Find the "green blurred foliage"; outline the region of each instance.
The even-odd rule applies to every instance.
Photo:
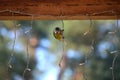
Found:
[[[70,59],[68,58],[66,62],[66,68],[69,67],[70,67],[71,70],[72,68],[73,74],[77,67],[77,70],[80,70],[80,73],[84,73],[84,71],[87,75],[88,80],[108,80],[112,79],[112,75],[110,67],[112,66],[112,62],[115,55],[110,53],[112,50],[110,49],[106,50],[106,54],[107,56],[106,58],[102,58],[98,50],[99,43],[103,41],[108,41],[114,44],[115,45],[113,50],[119,50],[120,45],[119,40],[120,33],[118,31],[116,35],[117,36],[107,34],[109,30],[102,33],[99,32],[100,27],[108,27],[107,25],[105,26],[105,22],[110,23],[114,28],[111,30],[114,31],[116,22],[111,20],[107,21],[93,21],[94,24],[90,28],[90,21],[88,20],[65,20],[64,23],[64,33],[66,45],[65,44],[66,53],[68,49],[73,49],[73,50],[82,52],[82,58],[78,59],[73,59],[75,58]],[[9,37],[4,35],[4,36],[0,34],[0,80],[4,80],[6,79],[13,80],[12,78],[14,74],[18,74],[22,76],[23,74],[24,68],[25,70],[27,60],[26,59],[26,51],[20,52],[15,51],[12,62],[13,67],[12,69],[8,69],[7,63],[10,57],[11,51],[8,47],[7,48],[9,42],[12,41],[12,40],[8,38]],[[60,20],[58,21],[48,21],[50,20],[44,21],[39,21],[35,20],[34,22],[33,20],[33,27],[30,36],[35,36],[39,40],[43,38],[47,38],[51,40],[52,43],[51,50],[52,51],[56,50],[57,52],[61,50],[61,48],[57,46],[60,42],[56,40],[53,36],[53,29],[58,26],[62,28],[62,24]],[[119,71],[120,63],[120,57],[118,52],[118,56],[116,62],[115,60],[114,72],[115,76],[115,80],[119,80],[120,78],[120,69]],[[0,29],[4,28],[8,30],[6,31],[13,31],[14,27],[14,25],[13,21],[2,21],[0,22],[1,26]],[[22,25],[18,27],[17,26],[17,30],[20,30],[25,28],[26,26],[30,28],[30,21],[18,21],[15,23],[20,24]],[[28,36],[22,35],[19,38],[19,39],[24,46],[26,47],[26,41],[25,41]],[[34,57],[33,55],[30,59],[30,68],[33,69],[34,69],[36,63],[35,62]],[[87,56],[88,64],[87,63],[85,68],[85,66],[79,66],[80,63],[85,61],[85,56]],[[91,50],[91,45],[94,39],[94,41],[95,41],[93,45],[94,49],[92,52],[88,52]],[[29,74],[26,79],[32,79],[32,72],[30,72],[30,76]],[[82,35],[88,30],[91,29],[91,32],[86,35]],[[33,47],[33,51],[37,46],[37,45]],[[117,42],[113,39],[118,39],[118,42]],[[76,79],[79,80],[85,80],[83,79]],[[23,33],[20,34],[24,34],[24,31]],[[110,38],[111,36],[112,38],[112,39]],[[56,55],[58,54],[53,54]]]

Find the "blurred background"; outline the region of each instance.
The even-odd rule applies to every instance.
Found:
[[[120,40],[119,42],[120,36],[120,30],[119,32],[120,26],[120,21],[118,21],[118,27],[117,25],[117,21],[115,20],[92,20],[92,26],[90,26],[90,21],[88,20],[64,20],[64,31],[65,43],[64,47],[65,51],[65,60],[63,60],[61,69],[59,66],[59,63],[62,56],[62,42],[54,38],[53,33],[54,27],[58,27],[62,28],[62,22],[59,20],[34,20],[31,28],[31,22],[30,20],[18,21],[13,21],[11,20],[3,21],[1,19],[0,24],[0,80],[111,80],[114,76],[115,80],[120,80],[120,57],[119,53],[120,49]],[[14,40],[15,40],[14,50],[14,54],[12,58],[11,63],[12,68],[9,68],[8,64],[9,60],[11,57]],[[24,79],[23,77],[23,73],[26,67],[27,63],[30,58],[30,60],[29,68],[32,70],[25,72]],[[27,41],[29,45],[28,51],[29,55],[29,59],[27,55]],[[113,76],[112,73],[112,69],[114,68],[113,72],[114,74]],[[16,33],[16,40],[15,37],[15,31]],[[113,65],[113,62],[114,58],[115,60]]]

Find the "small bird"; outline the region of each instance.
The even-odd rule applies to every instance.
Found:
[[[54,37],[59,40],[62,41],[60,40],[64,39],[63,35],[63,31],[65,30],[58,28],[60,27],[56,27],[53,32]]]

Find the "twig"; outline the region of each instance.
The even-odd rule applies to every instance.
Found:
[[[112,62],[112,80],[115,80],[114,69],[115,64],[115,60],[116,60],[118,55],[116,54]]]
[[[14,55],[14,51],[16,39],[16,34],[17,36],[16,31],[16,23],[13,19],[14,31],[14,39],[11,52],[10,58],[8,62],[8,66],[11,70],[12,67],[11,62]],[[12,15],[13,17],[13,12]]]
[[[29,39],[27,39],[27,49],[26,47],[27,55],[27,64],[25,70],[23,72],[23,79],[25,76],[26,71],[31,71],[31,69],[29,67],[30,56],[29,53],[29,47],[28,49],[29,45],[28,46]]]
[[[59,63],[59,67],[61,67],[62,62],[65,58],[65,57],[64,44],[64,37],[62,33],[62,56]],[[59,14],[58,15],[61,20],[62,25],[62,29],[64,32],[64,21],[60,18],[62,18],[63,14],[60,9],[60,8],[57,7]]]
[[[61,64],[65,57],[64,44],[64,38],[62,38],[62,56],[60,61],[59,64],[60,68],[61,66]],[[63,28],[62,26],[63,30],[64,30],[64,23],[62,19],[62,24]]]
[[[83,34],[83,35],[87,35],[92,29],[92,24],[93,26],[92,20],[89,14],[85,14],[88,16],[90,23],[89,28],[90,29]]]
[[[25,70],[23,72],[23,79],[25,76],[26,71],[31,71],[31,69],[29,67],[30,58],[29,51],[29,39],[28,37],[26,42],[27,42],[26,54],[27,52],[27,64]],[[25,37],[27,33],[30,32],[31,32],[33,23],[33,17],[32,15],[32,19],[30,23],[31,29],[25,33]]]

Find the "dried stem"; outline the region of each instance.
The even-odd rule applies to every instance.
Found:
[[[83,73],[83,76],[84,80],[87,80],[87,74],[85,73]]]
[[[64,36],[62,35],[63,36],[62,41],[62,56],[59,63],[59,67],[61,67],[62,62],[65,58],[64,45]],[[62,14],[63,14],[60,9],[59,7],[58,9],[59,5],[57,8],[59,13],[58,15],[61,20],[62,25],[62,29],[64,32],[64,21],[60,18],[62,18]]]
[[[27,54],[27,64],[25,70],[23,72],[23,79],[25,76],[26,71],[31,71],[31,69],[29,69],[29,64],[30,58],[29,51],[29,47],[28,42],[29,44],[29,39],[27,39],[27,46],[26,50]]]
[[[64,46],[64,38],[62,41],[62,56],[59,63],[59,67],[61,67],[62,62],[65,58]]]
[[[33,25],[34,15],[32,15],[32,19],[30,23],[31,29],[32,31]]]
[[[83,34],[84,35],[86,35],[92,31],[92,24],[93,26],[92,20],[90,16],[90,15],[87,14],[88,17],[90,22],[89,28],[90,29]]]
[[[31,69],[29,67],[30,60],[29,49],[29,39],[28,37],[26,42],[27,42],[26,54],[27,52],[27,64],[25,70],[23,72],[23,79],[25,76],[26,71],[31,71]],[[32,14],[32,19],[30,23],[31,29],[26,33],[25,34],[26,37],[26,34],[32,30],[33,20],[33,16]]]
[[[60,61],[59,64],[60,68],[61,67],[62,61],[63,61],[65,57],[64,44],[64,38],[62,38],[62,56]],[[64,30],[64,22],[65,21],[61,20],[62,24],[62,30]],[[63,35],[62,34],[62,36],[63,36]]]
[[[114,32],[115,34],[118,30],[118,16],[116,12],[114,11],[111,12],[116,16],[116,27]]]
[[[116,58],[117,59],[118,54],[116,53],[114,58],[112,62],[112,80],[115,80],[114,70],[115,62]]]
[[[88,17],[90,21],[89,30],[84,33],[84,35],[86,35],[92,31],[92,29],[93,25],[92,20],[90,16],[90,15],[87,14]],[[88,55],[86,53],[85,58],[85,67],[86,69],[86,66],[88,62]],[[84,80],[87,80],[87,75],[86,70],[84,70],[83,76]],[[94,39],[91,44],[91,49],[87,52],[90,53],[91,53],[92,48],[94,43]]]
[[[119,50],[118,51],[114,51],[115,55],[114,59],[113,57],[112,66],[112,80],[116,80],[115,79],[114,71],[115,61],[117,58]],[[117,35],[118,29],[118,14],[117,16],[116,12],[113,11],[112,13],[114,13],[116,17],[117,22],[116,23],[117,28],[116,26],[114,33],[116,33]]]
[[[8,62],[8,66],[11,70],[12,67],[11,62],[14,55],[14,51],[16,39],[17,35],[16,37],[17,34],[16,29],[16,23],[13,19],[14,31],[14,39],[11,52],[10,58]],[[13,17],[13,12],[12,15]]]

